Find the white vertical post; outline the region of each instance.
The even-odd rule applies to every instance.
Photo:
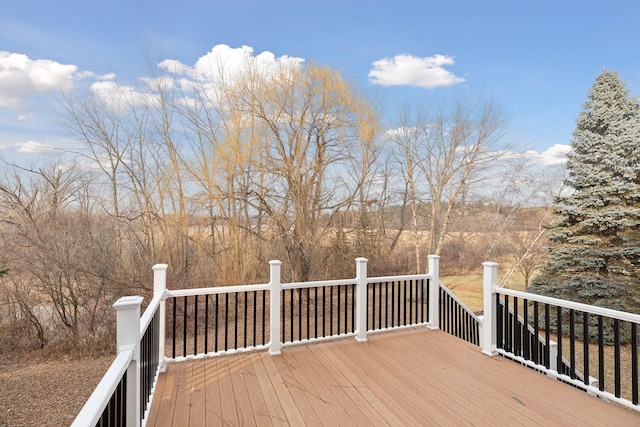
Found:
[[[168,264],[157,264],[152,267],[154,274],[154,298],[161,298],[158,309],[159,319],[159,354],[160,372],[164,372],[166,368],[165,355],[166,315],[166,302],[163,298],[163,295],[166,289],[166,283]]]
[[[439,262],[440,256],[436,255],[428,255],[428,272],[431,276],[429,288],[429,328],[435,330],[439,329],[439,309],[440,305],[439,296],[439,289],[440,285],[439,276]]]
[[[280,323],[281,303],[281,268],[282,262],[278,260],[272,260],[269,262],[270,266],[270,346],[269,351],[270,355],[280,355],[282,346],[281,339]]]
[[[130,296],[123,297],[116,301],[113,306],[117,312],[117,341],[118,353],[125,350],[133,350],[134,354],[133,358],[127,370],[127,387],[126,394],[127,398],[126,407],[126,425],[135,426],[140,426],[140,372],[139,349],[140,338],[139,334],[140,328],[140,306],[143,300],[142,296]]]
[[[367,289],[368,285],[367,278],[367,267],[368,259],[360,257],[361,258],[356,258],[356,322],[355,339],[359,342],[363,342],[367,341],[367,306],[368,300]]]
[[[550,340],[550,344],[549,355],[550,358],[549,363],[550,369],[559,372],[558,361],[558,345],[556,341]]]
[[[496,349],[496,342],[497,336],[496,325],[494,320],[497,310],[494,289],[497,284],[497,276],[498,264],[494,262],[483,262],[484,269],[483,278],[483,310],[482,333],[482,352],[489,356],[493,356],[497,354]]]

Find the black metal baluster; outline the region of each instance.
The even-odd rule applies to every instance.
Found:
[[[184,304],[183,313],[183,356],[186,356],[187,338],[187,296],[184,296],[183,299]]]
[[[337,326],[338,330],[338,335],[340,335],[340,288],[339,286],[335,288],[338,292],[338,303],[336,307],[336,314],[338,317],[338,319],[336,321]]]
[[[229,294],[225,292],[225,317],[224,328],[225,332],[224,337],[224,350],[227,351],[228,349],[228,326],[229,318],[228,320]]]
[[[176,307],[177,303],[176,302],[176,298],[173,298],[173,302],[172,323],[172,358],[175,359],[176,355]]]
[[[238,349],[238,342],[237,344],[238,338],[238,293],[234,293],[234,345],[234,349]]]
[[[545,367],[550,370],[550,308],[549,304],[545,304]]]
[[[503,307],[500,296],[497,292],[495,295],[496,302],[495,307],[496,305],[496,311],[495,315],[496,323],[496,344],[497,348],[503,349],[505,348],[503,338],[503,318],[502,311]]]
[[[219,294],[215,293],[215,323],[214,327],[215,335],[215,347],[214,352],[218,352],[219,326]]]
[[[287,342],[286,337],[286,324],[285,320],[286,316],[286,295],[287,293],[285,288],[281,292],[282,297],[281,310],[281,330],[283,335],[282,338],[282,342]]]
[[[538,301],[534,301],[533,311],[534,317],[534,326],[533,349],[533,360],[535,364],[540,364],[539,351],[539,310],[539,305]]]
[[[208,344],[209,322],[209,300],[210,296],[206,294],[205,299],[205,330],[204,335],[205,333],[204,354],[208,353]]]
[[[256,341],[257,317],[257,291],[253,291],[253,332],[252,330],[253,335],[253,339],[252,343],[255,348],[257,344]]]
[[[290,341],[293,342],[295,341],[295,337],[294,332],[295,328],[294,305],[294,293],[295,293],[294,289],[289,289],[290,295],[290,320],[289,318],[290,324]]]
[[[402,285],[403,291],[402,303],[403,307],[403,325],[407,325],[407,281],[403,279],[403,287]]]
[[[322,336],[325,337],[326,335],[325,327],[326,323],[326,308],[325,310],[326,304],[326,287],[323,286],[322,291]]]
[[[513,308],[514,313],[513,317],[514,325],[514,354],[518,356],[522,356],[521,355],[520,328],[519,329],[518,314],[518,305],[519,299],[515,296],[513,299],[514,310]]]
[[[632,402],[634,405],[638,405],[638,351],[637,328],[637,323],[631,323],[631,345],[632,367],[632,373],[631,377],[632,385]]]
[[[589,385],[589,313],[585,311],[581,314],[583,314],[583,366],[583,381],[585,385]]]
[[[314,318],[314,337],[318,339],[318,288],[317,286],[315,289],[314,287],[314,313],[315,311]]]
[[[351,292],[351,318],[352,332],[355,332],[355,327],[356,323],[355,318],[356,296],[356,286],[355,284],[350,286]],[[368,285],[364,284],[367,290],[368,291]],[[366,328],[367,323],[365,320],[365,330]],[[365,292],[365,296],[368,293],[368,292]]]
[[[394,319],[395,311],[395,282],[392,282],[391,285],[391,327],[395,326],[395,317]]]
[[[569,313],[570,331],[570,343],[569,341],[570,349],[570,377],[575,380],[576,376],[575,363],[575,310],[571,308]]]
[[[333,302],[334,300],[333,295],[333,291],[334,287],[332,286],[330,286],[330,308],[329,306],[330,312],[329,310],[330,316],[330,335],[333,335],[333,310],[334,306]]]
[[[417,319],[414,323],[413,316],[413,306],[414,302],[413,297],[413,289],[415,285],[416,281],[417,280],[411,280],[409,283],[409,323],[412,324],[417,323]]]
[[[512,349],[511,345],[512,335],[511,322],[509,306],[509,296],[504,294],[504,315],[505,321],[504,319],[505,327],[505,350],[511,353]]]
[[[620,340],[620,323],[619,319],[614,319],[614,366],[615,388],[615,396],[619,398],[621,393],[621,363]]]
[[[247,325],[248,305],[248,301],[247,301],[249,293],[247,292],[243,292],[244,297],[243,298],[243,306],[244,304],[243,313],[243,348],[247,348]],[[236,294],[236,298],[238,298],[240,294]]]
[[[562,306],[556,306],[556,320],[557,342],[557,372],[564,373],[562,355],[563,351],[562,347],[563,343],[562,334]]]
[[[302,316],[303,300],[303,293],[302,288],[298,288],[298,340],[301,341],[302,339],[302,322],[303,314]]]
[[[603,321],[603,316],[599,314],[598,319],[598,349],[599,353],[598,357],[599,363],[599,390],[604,392],[605,380],[604,357],[604,344]]]
[[[525,360],[531,360],[531,356],[530,352],[531,348],[530,343],[530,334],[528,326],[529,326],[528,309],[528,299],[525,298],[523,301],[523,336],[522,340],[524,349],[523,347],[524,352],[523,356]]]
[[[266,290],[263,290],[262,293],[262,339],[261,344],[264,345],[265,343],[265,339],[266,319]]]
[[[194,350],[193,355],[199,354],[197,352],[197,346],[198,326],[198,295],[195,295],[194,319]]]

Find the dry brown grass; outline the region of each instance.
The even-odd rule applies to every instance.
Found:
[[[113,356],[90,357],[77,359],[62,358],[56,360],[37,353],[5,355],[0,359],[0,426],[57,426],[70,425],[114,359]]]

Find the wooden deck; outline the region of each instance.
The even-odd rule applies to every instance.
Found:
[[[170,364],[158,383],[147,426],[293,425],[331,425],[335,427],[349,425],[589,425],[640,425],[640,414],[601,400],[500,357],[491,358],[482,354],[479,348],[442,332],[422,328],[369,335],[367,343],[357,343],[353,338],[284,348],[281,356],[270,356],[267,351],[201,359]]]

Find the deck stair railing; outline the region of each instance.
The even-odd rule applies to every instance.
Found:
[[[480,346],[480,335],[481,319],[472,311],[444,285],[441,283],[439,287],[440,317],[439,325],[441,330],[462,339],[475,345]]]
[[[635,410],[639,410],[638,351],[638,327],[640,315],[502,288],[497,285],[497,263],[484,263],[484,280],[483,291],[484,313],[482,332],[482,352],[488,355],[502,355],[601,398],[619,403]]]

